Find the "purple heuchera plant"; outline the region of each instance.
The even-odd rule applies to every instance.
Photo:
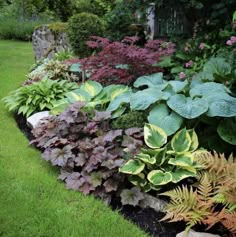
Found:
[[[118,169],[125,162],[123,157],[127,156],[127,154],[132,156],[138,153],[143,144],[143,130],[140,128],[132,128],[124,131],[120,129],[116,130],[111,130],[110,125],[110,113],[99,111],[85,112],[84,107],[85,103],[77,102],[70,106],[62,113],[58,116],[51,116],[43,120],[33,131],[35,138],[31,143],[36,144],[36,146],[43,150],[42,158],[50,162],[55,166],[59,166],[61,170],[60,179],[65,181],[67,188],[79,190],[85,194],[95,193],[95,195],[108,200],[111,196],[112,192],[116,191],[121,185],[124,179],[123,174],[118,173]]]

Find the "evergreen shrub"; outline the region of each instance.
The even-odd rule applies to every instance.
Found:
[[[88,40],[90,36],[101,36],[104,34],[105,30],[105,22],[96,15],[91,13],[87,13],[83,12],[85,13],[80,13],[73,16],[69,19],[68,28],[68,36],[73,50],[75,54],[81,57],[87,56],[92,52],[86,44],[87,39]]]

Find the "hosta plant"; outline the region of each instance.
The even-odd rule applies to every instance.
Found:
[[[45,110],[49,110],[53,108],[57,101],[65,97],[66,93],[79,87],[76,83],[71,83],[67,81],[63,80],[60,81],[56,80],[51,80],[46,78],[38,82],[34,82],[33,84],[21,87],[16,90],[11,92],[7,97],[3,98],[7,108],[11,111],[17,112],[18,114],[22,114],[27,117],[36,112],[39,112]]]
[[[60,167],[61,173],[59,178],[65,181],[67,188],[78,190],[85,194],[94,193],[95,195],[109,200],[113,192],[122,187],[124,175],[118,172],[118,168],[125,162],[125,158],[137,154],[143,144],[143,136],[141,128],[132,128],[125,130],[117,129],[113,131],[110,127],[110,118],[111,116],[109,112],[99,111],[93,110],[87,111],[84,102],[76,102],[68,107],[65,111],[57,116],[51,116],[40,123],[33,131],[35,139],[33,143],[43,150],[42,156],[45,160],[50,161],[52,165]]]
[[[151,124],[146,124],[144,127],[144,138],[147,149],[142,148],[141,152],[130,159],[118,170],[121,172],[130,175],[129,180],[131,183],[139,187],[144,191],[147,192],[151,190],[159,190],[166,185],[171,183],[175,184],[188,177],[196,177],[197,171],[199,167],[196,162],[193,152],[195,152],[198,147],[198,139],[196,133],[192,130],[183,129],[177,132],[167,144],[167,135],[163,129]]]
[[[162,220],[183,221],[187,222],[187,230],[196,224],[203,223],[209,228],[219,222],[225,226],[232,234],[236,234],[236,165],[235,160],[232,156],[226,159],[224,155],[213,154],[208,152],[201,152],[197,154],[197,162],[205,169],[199,174],[198,179],[199,179],[198,183],[189,187],[183,186],[161,194],[170,197],[170,202],[166,207],[167,214]]]
[[[95,108],[99,110],[106,110],[112,114],[112,118],[120,117],[125,111],[127,106],[125,106],[129,101],[130,96],[132,93],[132,89],[124,85],[112,85],[104,87],[99,83],[95,81],[89,80],[81,84],[79,88],[68,93],[67,92],[66,98],[64,98],[57,103],[51,111],[54,115],[64,111],[67,106],[77,101],[82,101],[86,103],[86,108],[91,109]]]

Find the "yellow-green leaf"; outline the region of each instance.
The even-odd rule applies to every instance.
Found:
[[[198,147],[199,146],[198,137],[195,131],[193,130],[195,129],[191,129],[187,130],[191,138],[191,145],[189,151],[195,151]]]
[[[173,183],[177,183],[184,179],[188,177],[195,177],[196,174],[185,169],[179,169],[175,170],[175,172],[172,172],[172,181]]]
[[[188,151],[189,151],[191,144],[192,143],[190,135],[188,131],[184,128],[175,134],[171,141],[171,146],[174,151],[178,153],[182,153]]]
[[[151,148],[156,149],[154,148],[159,148],[167,142],[167,135],[164,130],[154,125],[150,124],[145,124],[144,129],[144,138],[146,145],[150,147]]]
[[[192,166],[193,164],[193,155],[190,153],[183,153],[185,154],[178,155],[174,158],[169,159],[168,163],[172,165],[183,167]]]
[[[154,185],[164,185],[170,182],[171,182],[172,178],[172,176],[170,172],[164,172],[160,170],[154,170],[150,172],[147,177],[150,182]]]
[[[119,170],[122,174],[123,173],[129,174],[136,175],[142,172],[145,166],[145,164],[140,161],[134,160],[130,160],[122,166]]]
[[[141,153],[139,155],[138,153],[135,157],[135,159],[141,160],[145,163],[151,164],[155,164],[156,160],[154,156],[151,156],[147,154]]]

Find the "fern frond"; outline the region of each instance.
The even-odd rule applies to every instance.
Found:
[[[212,204],[212,196],[214,195],[213,190],[213,188],[208,176],[207,173],[204,173],[200,179],[198,188],[197,189],[198,199],[202,202],[206,203],[207,206],[210,201]]]
[[[189,227],[191,227],[202,221],[205,217],[206,216],[210,214],[208,209],[210,209],[208,205],[203,206],[200,202],[198,202],[199,198],[197,192],[198,191],[193,191],[193,188],[188,189],[186,186],[182,186],[182,188],[178,187],[176,189],[163,193],[162,195],[168,196],[172,199],[171,200],[169,204],[167,204],[166,208],[165,208],[167,212],[166,216],[161,220],[178,221],[183,220],[187,223]]]
[[[236,212],[230,212],[232,213],[225,212],[222,220],[221,221],[222,224],[231,232],[235,234],[236,234]]]

